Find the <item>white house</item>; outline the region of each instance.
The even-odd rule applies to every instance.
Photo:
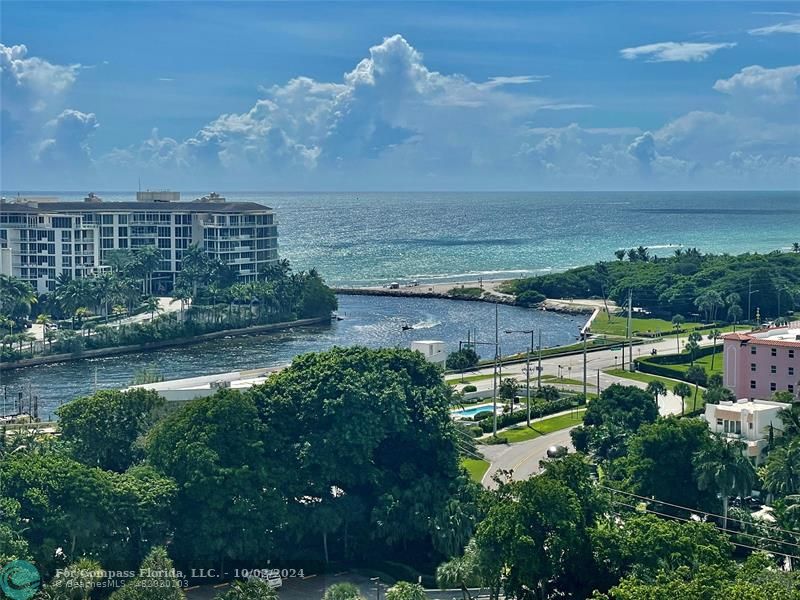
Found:
[[[788,406],[783,403],[769,401],[741,399],[737,401],[724,401],[717,404],[707,404],[705,408],[705,418],[711,431],[728,438],[740,440],[747,445],[746,454],[751,461],[757,465],[763,461],[764,451],[768,445],[771,425],[775,436],[779,435],[783,425],[778,415],[780,410]]]
[[[445,344],[443,341],[433,340],[421,340],[411,342],[411,350],[415,350],[421,352],[428,361],[438,365],[444,368],[447,357],[447,353],[445,349]]]

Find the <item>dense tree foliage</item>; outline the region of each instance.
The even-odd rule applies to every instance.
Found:
[[[572,434],[573,442],[579,450],[586,452],[590,451],[601,459],[615,458],[623,455],[626,438],[643,424],[654,422],[658,415],[658,408],[654,397],[651,393],[636,387],[613,384],[601,392],[600,397],[589,403],[584,419],[584,425],[573,429]]]
[[[174,479],[178,485],[173,521],[176,557],[213,560],[265,557],[275,542],[275,530],[280,528],[284,519],[275,486],[284,478],[275,476],[279,462],[279,456],[266,452],[265,431],[252,398],[236,391],[223,390],[212,397],[198,399],[163,420],[148,434],[147,451],[148,459],[157,469]]]
[[[68,444],[74,456],[82,463],[108,470],[121,472],[143,458],[144,450],[141,438],[155,422],[164,406],[164,399],[152,390],[137,389],[126,392],[111,390],[97,392],[93,395],[76,399],[60,407],[57,411],[62,439]]]
[[[442,382],[441,372],[418,353],[402,350],[334,349],[330,352],[300,356],[288,367],[251,392],[267,426],[269,443],[282,455],[284,467],[293,476],[281,487],[289,499],[290,518],[296,523],[295,531],[303,540],[319,536],[323,559],[330,551],[329,538],[337,539],[336,555],[341,557],[366,550],[373,542],[387,546],[416,544],[429,549],[431,544],[443,551],[463,547],[471,534],[474,518],[468,485],[458,464],[458,453],[449,412],[451,389]]]
[[[615,260],[520,280],[513,283],[511,291],[519,295],[533,290],[551,298],[590,297],[609,297],[621,305],[627,302],[628,290],[632,290],[636,305],[658,314],[669,317],[677,313],[688,315],[699,312],[708,322],[718,319],[740,320],[742,312],[740,298],[747,299],[749,289],[758,290],[752,297],[752,308],[759,307],[762,316],[777,317],[779,304],[781,313],[800,307],[800,253],[743,254],[738,256],[702,254],[694,249],[678,250],[670,257],[653,257],[636,249],[628,260]]]

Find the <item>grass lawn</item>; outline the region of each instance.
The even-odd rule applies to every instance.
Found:
[[[582,423],[584,414],[586,409],[582,408],[577,411],[572,411],[568,414],[547,418],[537,422],[532,423],[530,428],[526,425],[519,426],[499,432],[499,435],[506,437],[509,443],[525,441],[536,438],[549,433],[567,428]]]
[[[483,293],[483,289],[476,287],[454,287],[449,290],[448,294],[455,297],[466,298],[480,298]]]
[[[671,392],[677,381],[664,377],[645,373],[624,371],[620,369],[612,369],[605,372],[610,375],[642,382],[647,383],[654,381],[661,381]],[[684,399],[684,410],[689,413],[693,408],[693,395]],[[697,408],[701,408],[704,404],[704,389],[699,387],[697,398]],[[694,393],[694,385],[688,384],[693,391]]]
[[[492,373],[483,374],[465,375],[462,382],[467,383],[491,379],[495,376]],[[460,374],[459,376],[451,376],[446,379],[446,383],[451,384],[460,384],[462,381]]]
[[[695,364],[701,366],[706,372],[709,375],[716,373],[722,375],[723,373],[723,353],[721,345],[717,350],[717,351],[714,361],[714,369],[711,368],[712,356],[707,356],[701,357],[695,360]],[[684,372],[688,370],[691,365],[691,362],[687,354],[685,363],[670,365],[660,365],[660,366]]]
[[[472,480],[477,483],[480,483],[483,477],[490,465],[488,461],[480,459],[466,458],[461,459],[461,465],[467,470]]]
[[[552,384],[577,385],[582,386],[584,381],[580,380],[567,378],[560,378],[556,375],[543,375],[541,379],[543,383]],[[587,387],[595,387],[592,382],[591,377],[587,383]],[[532,377],[531,382],[533,387],[534,383],[534,379]]]
[[[620,315],[612,315],[610,321],[605,314],[601,312],[593,321],[591,329],[593,334],[603,334],[625,336],[627,331],[627,317]],[[632,318],[632,328],[634,333],[661,332],[662,335],[670,335],[675,333],[671,322],[663,319],[653,318]],[[687,322],[682,325],[684,333],[692,330],[702,324],[699,323]]]

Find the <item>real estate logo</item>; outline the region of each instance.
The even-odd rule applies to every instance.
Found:
[[[5,596],[13,600],[28,600],[34,596],[39,589],[41,581],[39,573],[36,567],[32,564],[23,560],[15,560],[5,565],[0,571],[0,588]]]

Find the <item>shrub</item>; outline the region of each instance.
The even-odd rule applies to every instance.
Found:
[[[358,587],[354,584],[350,583],[338,583],[329,587],[325,592],[322,600],[363,600],[363,597],[360,592]]]
[[[545,295],[535,290],[527,290],[517,295],[515,301],[517,305],[528,307],[537,305],[546,299]]]
[[[463,391],[465,393],[475,392],[477,391],[477,387],[476,386],[472,384],[467,384],[469,385],[464,386]]]
[[[473,415],[472,420],[477,422],[482,421],[492,416],[493,412],[493,411],[489,410],[485,410],[487,411],[481,411]]]

